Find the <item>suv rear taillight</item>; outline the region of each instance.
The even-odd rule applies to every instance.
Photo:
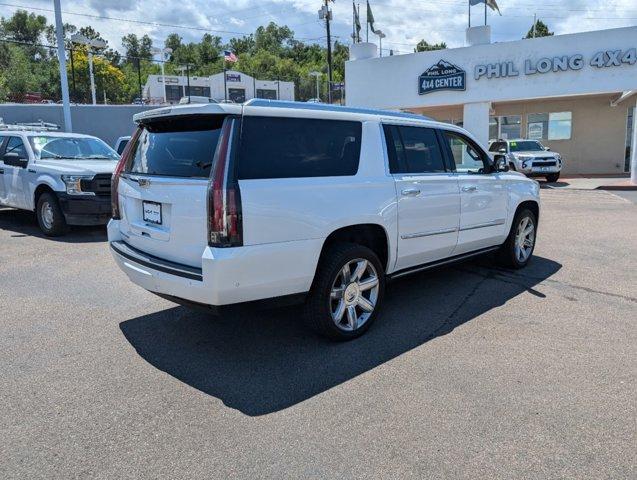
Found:
[[[121,219],[121,214],[119,206],[118,192],[119,182],[122,173],[128,164],[137,141],[140,135],[142,129],[139,127],[132,136],[130,140],[127,144],[115,169],[111,181],[111,196],[112,218],[116,220]]]
[[[234,144],[239,136],[235,133],[240,123],[236,117],[228,117],[224,122],[213,160],[213,165],[208,187],[208,245],[215,247],[229,247],[242,246],[243,242],[242,231],[241,202],[239,186],[236,178],[233,158]]]

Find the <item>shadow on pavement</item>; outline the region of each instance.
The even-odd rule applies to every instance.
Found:
[[[545,258],[535,256],[525,270],[512,272],[495,268],[488,258],[458,265],[454,268],[419,274],[389,284],[383,311],[373,326],[362,338],[346,343],[333,343],[318,337],[303,327],[300,307],[263,311],[245,310],[218,317],[210,316],[180,306],[122,322],[119,326],[126,338],[147,362],[183,382],[222,401],[226,405],[253,417],[278,411],[299,403],[351,379],[427,342],[436,337],[449,333],[459,326],[527,291],[543,300],[546,296],[533,288],[557,272],[562,265]]]
[[[46,239],[52,241],[68,243],[80,243],[103,242],[107,240],[106,226],[71,226],[66,235],[58,237],[46,237],[39,228],[34,212],[22,210],[0,208],[0,229],[13,232],[10,236],[16,238],[24,237],[28,236]]]
[[[540,188],[561,188],[566,187],[570,185],[570,183],[563,181],[551,182],[539,180],[540,186]]]

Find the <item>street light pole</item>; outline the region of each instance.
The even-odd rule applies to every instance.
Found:
[[[166,60],[166,54],[172,53],[172,48],[166,48],[162,49],[158,48],[153,48],[151,53],[161,55],[161,65],[160,63],[163,88],[163,96],[164,104],[167,104],[167,94],[166,83],[165,68],[164,64]]]
[[[54,4],[56,27],[56,36],[60,77],[63,108],[64,127],[66,132],[73,132],[70,108],[70,102],[68,86],[68,80],[66,68],[66,61],[63,32],[63,26],[60,0],[54,0]]]
[[[89,45],[88,58],[89,65],[90,83],[92,100],[92,104],[96,106],[96,93],[94,76],[93,67],[93,55]]]
[[[382,39],[386,37],[386,36],[382,31],[378,31],[379,43],[380,57],[382,57],[383,56],[382,51]]]
[[[320,72],[316,71],[311,71],[313,72],[309,72],[310,77],[311,76],[314,76],[316,80],[316,99],[320,101],[319,84],[319,78],[321,74]]]
[[[89,69],[90,79],[90,83],[92,102],[93,105],[96,105],[96,92],[94,76],[93,65],[93,56],[92,47],[104,49],[107,45],[105,41],[98,39],[91,39],[83,35],[79,34],[74,34],[71,38],[72,43],[77,43],[85,45],[87,47],[88,55]]]

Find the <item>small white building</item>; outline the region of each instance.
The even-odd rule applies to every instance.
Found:
[[[242,103],[253,98],[276,99],[294,101],[295,87],[293,82],[270,80],[260,80],[241,72],[229,70],[224,73],[223,72],[210,76],[191,76],[190,79],[181,75],[166,75],[165,80],[166,99],[168,103],[175,104],[183,97],[188,95],[206,97],[219,101],[231,101],[235,103]],[[143,90],[144,98],[155,104],[160,104],[164,102],[164,83],[162,75],[149,75]]]

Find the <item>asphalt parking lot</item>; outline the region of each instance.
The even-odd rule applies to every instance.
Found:
[[[637,215],[636,198],[599,191],[542,191],[543,207],[536,257],[525,271],[513,272],[497,269],[486,259],[407,278],[391,284],[382,318],[362,339],[344,344],[329,343],[305,331],[294,308],[261,312],[241,311],[221,317],[209,317],[169,303],[131,284],[112,262],[103,229],[75,229],[69,236],[54,240],[41,237],[31,213],[0,209],[0,430],[0,477],[5,478],[532,478],[634,479],[637,475]]]

